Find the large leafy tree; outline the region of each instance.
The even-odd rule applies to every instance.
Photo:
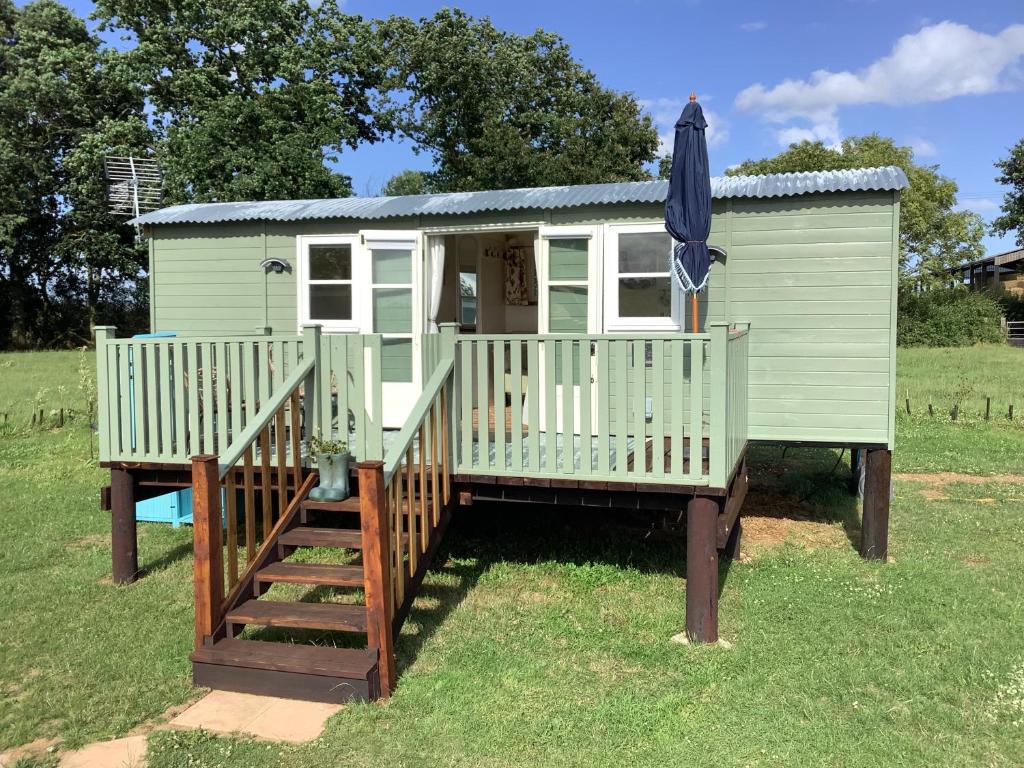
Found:
[[[475,19],[458,10],[443,10],[418,22],[394,16],[381,26],[393,69],[391,83],[394,117],[401,131],[434,160],[435,169],[427,174],[426,186],[438,192],[649,179],[645,165],[654,160],[658,143],[656,131],[632,95],[607,90],[573,57],[567,44],[557,35],[540,30],[525,36],[497,30],[488,19]]]
[[[128,32],[136,43],[128,55],[142,83],[160,139],[158,151],[164,164],[168,202],[328,197],[352,194],[349,178],[330,167],[343,149],[388,133],[387,115],[374,104],[386,71],[384,54],[372,25],[339,9],[340,3],[305,0],[196,0],[98,0],[95,13],[105,28]]]
[[[992,228],[995,233],[1001,235],[1014,231],[1016,232],[1016,244],[1024,248],[1024,139],[1021,139],[1010,151],[1007,157],[996,162],[996,166],[1001,173],[995,180],[1011,188],[1004,196],[1001,215],[993,221]]]
[[[929,281],[941,279],[944,268],[982,256],[984,227],[980,217],[969,211],[955,210],[958,188],[955,181],[940,174],[936,165],[922,165],[914,162],[912,148],[898,146],[892,139],[873,134],[845,139],[838,149],[819,142],[806,141],[795,144],[774,157],[758,160],[748,160],[726,172],[731,175],[801,172],[888,166],[899,166],[907,175],[911,186],[902,193],[900,215],[900,273],[909,279]]]
[[[90,320],[114,320],[134,303],[131,289],[143,263],[143,251],[136,245],[133,230],[107,212],[101,157],[108,152],[137,152],[148,142],[148,131],[142,116],[143,100],[118,54],[103,49],[81,20],[53,0],[38,0],[18,9],[8,0],[0,0],[0,197],[0,346],[62,345],[87,340]]]

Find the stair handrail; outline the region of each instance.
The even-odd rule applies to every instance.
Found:
[[[280,408],[288,401],[303,382],[315,365],[315,359],[303,359],[291,372],[239,435],[221,456],[219,463],[219,476],[221,481],[234,466],[275,416]]]
[[[448,355],[441,358],[432,374],[425,384],[422,392],[386,455],[384,463],[384,476],[385,486],[390,484],[403,456],[405,455],[416,436],[432,404],[454,368],[454,355]]]

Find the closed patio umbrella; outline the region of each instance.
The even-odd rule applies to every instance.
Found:
[[[676,241],[671,260],[672,273],[683,291],[691,296],[693,333],[699,332],[697,295],[707,287],[710,272],[711,258],[707,243],[711,225],[711,188],[705,131],[707,123],[693,93],[675,125],[674,146],[665,215],[665,227]]]

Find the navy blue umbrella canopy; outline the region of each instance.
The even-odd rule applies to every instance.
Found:
[[[711,258],[707,243],[711,225],[711,188],[705,131],[707,123],[695,96],[691,95],[689,103],[685,106],[675,126],[675,137],[665,216],[665,227],[675,240],[672,258],[672,272],[683,291],[695,295],[706,288],[710,272]],[[697,331],[695,319],[693,331]]]

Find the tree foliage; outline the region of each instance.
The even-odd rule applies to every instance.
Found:
[[[1016,244],[1020,247],[1024,247],[1024,139],[1021,139],[1009,152],[1008,156],[995,163],[1001,174],[995,179],[999,183],[1010,187],[1010,191],[1005,194],[1001,208],[1002,213],[992,223],[993,232],[1002,236],[1010,232],[1016,232]]]
[[[726,172],[731,175],[739,175],[833,170],[888,166],[899,166],[907,175],[911,186],[901,195],[900,218],[900,258],[901,274],[908,279],[934,282],[940,280],[944,268],[980,257],[984,253],[981,241],[984,231],[983,221],[973,212],[955,210],[958,188],[956,182],[940,174],[936,165],[921,165],[914,162],[912,148],[898,146],[892,139],[873,134],[867,136],[846,138],[838,149],[819,142],[804,141],[793,145],[775,157],[758,160],[748,160]]]
[[[606,89],[572,55],[568,46],[558,35],[539,30],[525,37],[496,29],[488,18],[475,19],[458,10],[443,10],[418,22],[394,16],[381,28],[392,60],[393,111],[398,129],[434,160],[435,169],[428,174],[429,187],[442,192],[649,179],[645,165],[654,159],[659,139],[649,117],[643,115],[635,97]]]
[[[391,177],[385,184],[381,193],[386,196],[398,196],[424,194],[434,191],[430,186],[428,172],[417,170],[405,170]]]
[[[388,133],[387,114],[376,102],[387,69],[383,50],[371,24],[341,11],[338,3],[316,3],[309,0],[178,0],[98,0],[95,12],[105,28],[129,33],[136,43],[127,55],[145,89],[160,140],[159,153],[165,167],[167,202],[256,200],[350,196],[350,179],[332,167],[342,150]]]
[[[0,0],[0,191],[0,346],[56,345],[78,343],[87,337],[90,320],[114,320],[133,309],[134,296],[124,288],[136,282],[145,254],[136,244],[133,230],[107,212],[101,159],[106,152],[138,152],[148,144],[148,130],[142,116],[142,96],[122,58],[114,52],[102,50],[98,39],[70,11],[52,0],[38,0],[18,9],[8,0]]]

